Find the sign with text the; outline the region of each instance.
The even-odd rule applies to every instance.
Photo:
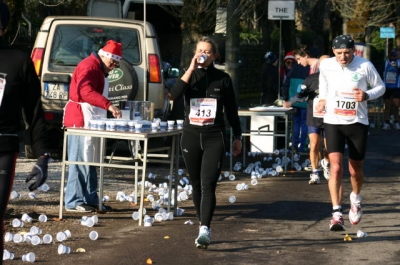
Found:
[[[283,1],[269,0],[268,5],[268,19],[273,20],[281,20],[279,19],[286,20],[294,20],[295,10],[295,1],[291,1],[289,0]]]

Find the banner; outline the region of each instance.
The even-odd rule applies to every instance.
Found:
[[[365,55],[365,51],[366,47],[365,43],[355,43],[355,55],[361,57],[363,57],[367,59]]]

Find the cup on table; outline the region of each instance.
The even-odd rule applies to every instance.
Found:
[[[160,130],[164,131],[165,130],[167,129],[167,124],[169,124],[165,121],[161,121],[160,124]]]
[[[176,120],[177,125],[177,129],[182,129],[183,127],[184,120]]]
[[[157,131],[158,129],[158,123],[157,122],[153,122],[151,125],[151,130],[153,131]]]
[[[136,123],[135,126],[135,132],[141,132],[142,126],[142,124],[138,123]]]
[[[173,120],[168,120],[167,122],[168,126],[168,130],[172,130],[174,127],[175,121]]]

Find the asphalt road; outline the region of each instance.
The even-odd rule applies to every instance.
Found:
[[[185,220],[195,221],[194,207],[190,201],[178,206],[185,208],[185,214],[170,221],[156,223],[151,227],[139,227],[131,218],[131,212],[119,212],[118,218],[112,214],[99,217],[102,221],[100,238],[92,244],[90,252],[43,258],[39,263],[48,264],[112,264],[116,265],[135,264],[145,264],[150,258],[153,264],[165,265],[174,264],[182,265],[261,264],[400,264],[400,252],[399,247],[400,235],[399,206],[400,132],[371,129],[369,137],[367,158],[364,166],[365,172],[365,181],[362,192],[362,204],[364,215],[360,224],[353,226],[348,220],[350,185],[348,171],[344,177],[344,213],[346,232],[329,232],[329,223],[331,216],[331,205],[325,178],[319,185],[308,185],[309,172],[289,172],[284,175],[259,179],[258,184],[244,191],[236,191],[236,184],[250,181],[250,175],[236,172],[236,181],[220,181],[217,191],[217,206],[212,225],[212,242],[207,250],[200,250],[195,247],[194,241],[198,232],[198,225],[184,225]],[[369,235],[363,238],[357,238],[356,234],[359,229]],[[232,204],[227,201],[230,195],[236,196],[237,200]],[[343,241],[346,234],[352,236],[352,241]],[[6,264],[20,264],[20,261],[6,261]]]

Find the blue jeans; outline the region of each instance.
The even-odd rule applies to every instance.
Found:
[[[80,165],[71,164],[69,167],[68,178],[65,193],[65,208],[74,208],[77,206],[82,204],[97,205],[99,204],[99,200],[97,192],[98,179],[97,175],[96,166],[90,166]],[[68,161],[83,161],[84,147],[84,136],[68,136]]]
[[[294,107],[296,110],[294,117],[293,139],[293,146],[299,150],[300,151],[305,151],[309,148],[307,148],[307,144],[308,128],[306,122],[307,109],[305,108]]]

